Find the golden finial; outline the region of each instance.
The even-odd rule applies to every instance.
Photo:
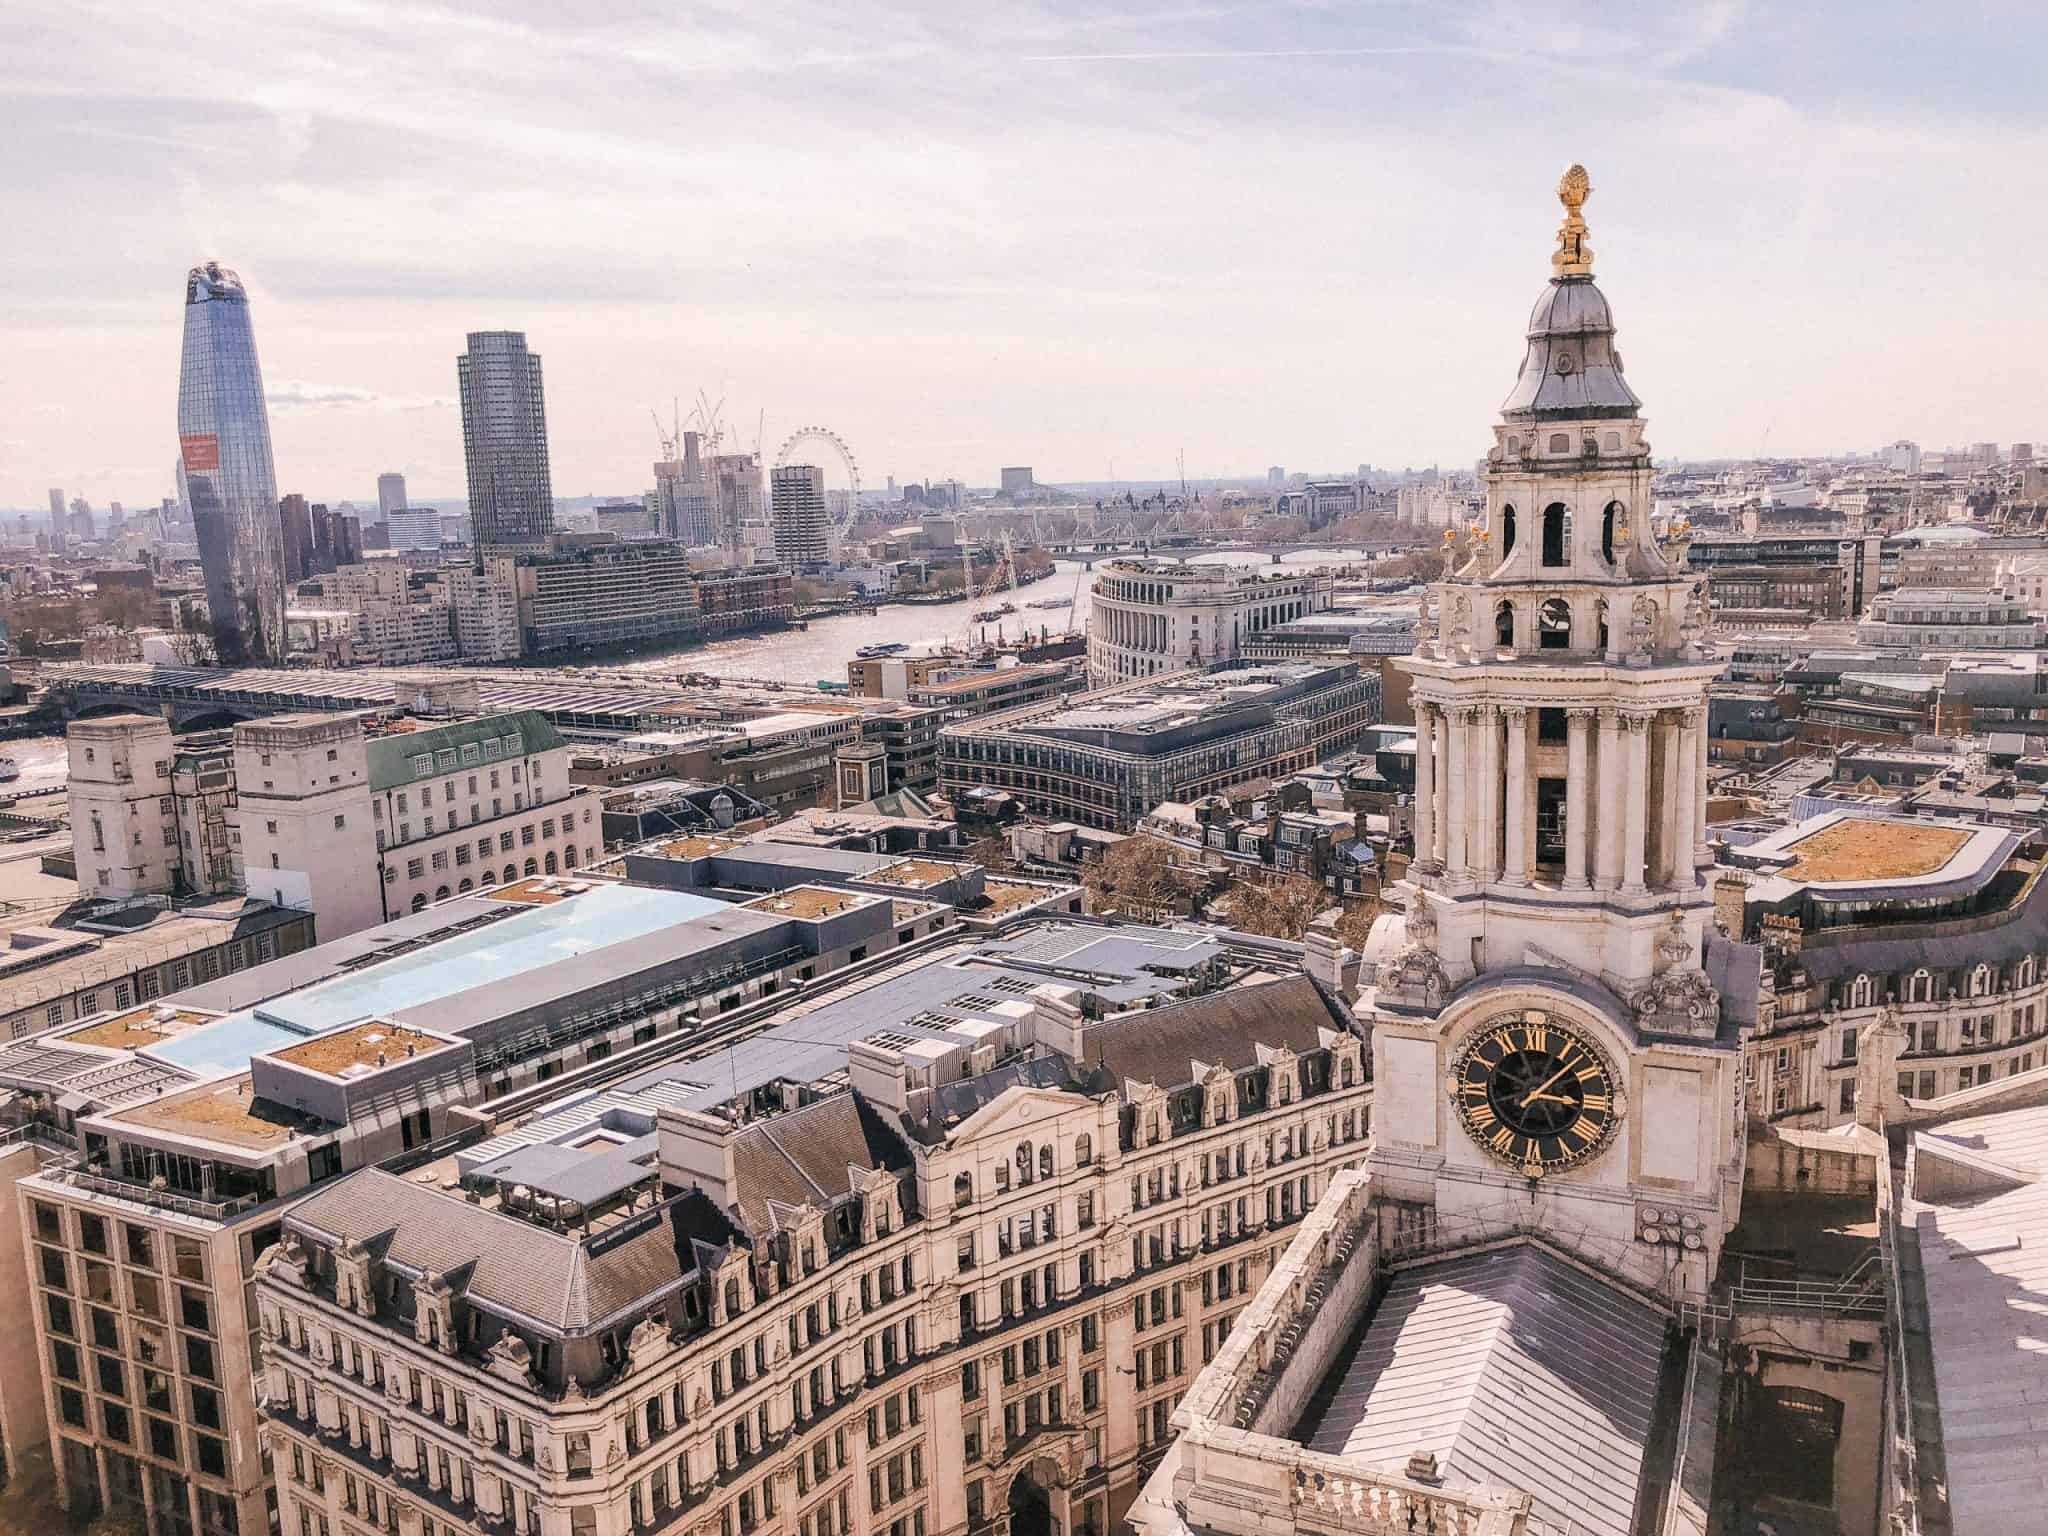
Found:
[[[1556,276],[1591,275],[1593,252],[1587,241],[1588,229],[1581,215],[1581,209],[1592,188],[1588,173],[1582,165],[1574,163],[1563,174],[1557,188],[1557,194],[1567,213],[1558,233],[1558,247],[1553,256],[1553,267]]]

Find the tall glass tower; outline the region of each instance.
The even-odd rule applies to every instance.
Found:
[[[237,273],[209,261],[188,274],[178,413],[181,463],[205,580],[216,648],[223,663],[236,664],[281,660],[284,647],[284,564],[278,499],[264,393],[245,291]]]
[[[458,360],[472,538],[479,564],[491,554],[543,548],[554,527],[551,483],[540,356],[529,352],[523,332],[481,332],[467,335],[468,350]]]

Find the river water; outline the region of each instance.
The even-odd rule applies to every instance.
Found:
[[[1025,632],[1078,630],[1084,627],[1089,609],[1092,572],[1078,561],[1056,561],[1054,573],[1016,591],[980,602],[966,600],[934,605],[888,604],[872,615],[852,615],[810,621],[809,629],[695,645],[601,669],[606,672],[644,672],[666,676],[693,671],[726,678],[808,685],[821,681],[845,682],[847,662],[861,646],[888,643],[922,646],[995,639],[1015,640]],[[1317,550],[1289,555],[1275,569],[1299,569],[1359,563],[1365,558],[1359,550]],[[996,624],[974,625],[974,610],[1013,601],[1019,610]],[[1193,555],[1190,564],[1245,564],[1246,555],[1220,551]],[[1071,601],[1073,606],[1033,610],[1028,602]]]

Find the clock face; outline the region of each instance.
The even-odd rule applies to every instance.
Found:
[[[1452,1072],[1451,1093],[1469,1134],[1497,1158],[1531,1178],[1579,1164],[1605,1148],[1619,1114],[1613,1075],[1604,1054],[1580,1032],[1538,1009],[1506,1013],[1482,1025],[1459,1052]]]

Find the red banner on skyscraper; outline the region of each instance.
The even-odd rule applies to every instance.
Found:
[[[218,470],[219,464],[218,435],[211,433],[181,435],[180,441],[184,467],[188,473]]]

